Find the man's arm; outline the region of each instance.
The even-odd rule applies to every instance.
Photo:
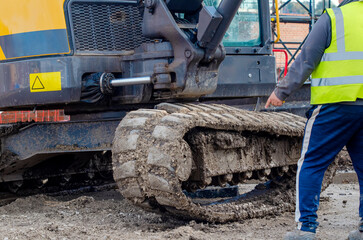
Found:
[[[274,106],[280,106],[284,103],[283,101],[293,92],[302,86],[309,77],[315,68],[318,66],[326,48],[329,47],[331,40],[331,28],[330,17],[325,12],[319,19],[314,26],[302,48],[301,52],[298,56],[295,61],[290,68],[288,73],[285,78],[280,81],[277,85],[274,91],[270,96],[266,103],[265,108],[268,108],[270,104]]]

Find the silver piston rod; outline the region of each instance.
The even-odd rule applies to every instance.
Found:
[[[145,84],[149,84],[153,82],[151,82],[151,78],[150,76],[146,76],[144,77],[126,78],[110,80],[112,81],[110,82],[113,87],[117,87],[133,85]]]
[[[136,85],[147,84],[151,84],[152,80],[150,76],[141,77],[129,78],[124,78],[116,79],[114,75],[111,73],[103,73],[100,78],[100,88],[102,93],[105,94],[112,94],[112,91],[113,87],[118,87]]]

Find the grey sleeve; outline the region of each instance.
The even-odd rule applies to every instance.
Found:
[[[331,40],[331,27],[330,18],[328,14],[324,13],[319,19],[314,26],[303,46],[300,53],[294,62],[289,69],[288,73],[285,78],[280,81],[277,85],[274,91],[276,95],[280,100],[284,100],[294,91],[301,87],[311,74],[320,62],[326,48],[329,47]]]

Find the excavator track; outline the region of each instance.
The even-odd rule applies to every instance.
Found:
[[[121,122],[116,131],[112,151],[114,179],[122,195],[136,204],[148,210],[158,209],[167,211],[178,216],[205,221],[216,222],[225,222],[265,216],[294,209],[294,200],[296,163],[299,157],[305,122],[305,119],[289,113],[267,113],[246,111],[223,105],[191,104],[172,104],[164,103],[159,105],[153,110],[141,110],[130,112]],[[201,189],[213,185],[236,185],[250,179],[258,179],[265,183],[259,184],[251,191],[232,198],[213,199],[208,201],[190,198],[186,192]],[[325,188],[333,177],[335,170],[331,169],[326,175]]]

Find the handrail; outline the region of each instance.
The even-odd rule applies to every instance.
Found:
[[[285,62],[284,73],[284,77],[285,77],[287,73],[288,61],[288,55],[286,50],[278,49],[273,49],[273,52],[280,52],[284,53],[285,57]]]

